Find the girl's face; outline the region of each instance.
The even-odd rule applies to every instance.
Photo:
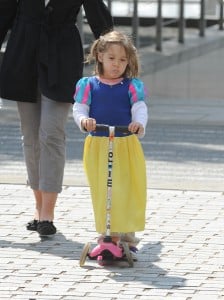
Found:
[[[124,47],[120,45],[116,44],[113,44],[109,46],[109,47],[106,52],[100,53],[99,52],[98,59],[102,64],[103,66],[103,78],[108,79],[116,79],[122,77],[128,64],[128,60]]]

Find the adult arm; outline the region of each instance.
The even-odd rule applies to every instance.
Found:
[[[113,29],[113,19],[111,15],[109,10],[102,0],[84,0],[83,2],[83,6],[85,11],[86,17],[90,27],[95,37],[95,38],[99,38],[100,35],[112,29]]]
[[[0,49],[8,31],[11,27],[13,23],[13,21],[15,17],[17,6],[17,0],[0,0]]]

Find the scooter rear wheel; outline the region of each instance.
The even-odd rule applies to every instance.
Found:
[[[81,268],[85,263],[87,255],[88,255],[91,244],[89,242],[84,245],[84,246],[81,254],[79,264]]]
[[[132,256],[130,252],[128,244],[126,242],[122,242],[122,244],[123,250],[127,260],[130,267],[134,267],[132,266],[134,265]]]

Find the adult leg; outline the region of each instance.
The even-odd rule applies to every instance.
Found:
[[[35,207],[34,220],[39,220],[42,203],[42,196],[39,190],[39,159],[40,153],[39,134],[41,103],[39,99],[37,103],[21,102],[17,102],[18,110],[20,118],[21,129],[22,135],[22,143],[25,161],[27,170],[28,178],[28,183],[33,190],[36,204]],[[36,230],[36,223],[29,222],[27,226],[32,230]]]
[[[54,210],[58,194],[61,192],[64,172],[65,158],[65,128],[71,103],[62,103],[54,101],[42,95],[41,98],[41,115],[39,137],[40,141],[40,145],[39,182],[39,189],[41,190],[42,198],[42,206],[40,214],[40,221],[53,221],[54,217]]]

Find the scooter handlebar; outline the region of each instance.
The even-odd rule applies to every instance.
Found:
[[[128,126],[121,126],[117,125],[119,126],[115,125],[117,126],[112,126],[105,124],[96,124],[96,130],[95,128],[96,133],[98,131],[109,131],[110,126],[111,127],[114,127],[115,131],[118,131],[124,134],[128,134],[131,132],[128,130]]]

